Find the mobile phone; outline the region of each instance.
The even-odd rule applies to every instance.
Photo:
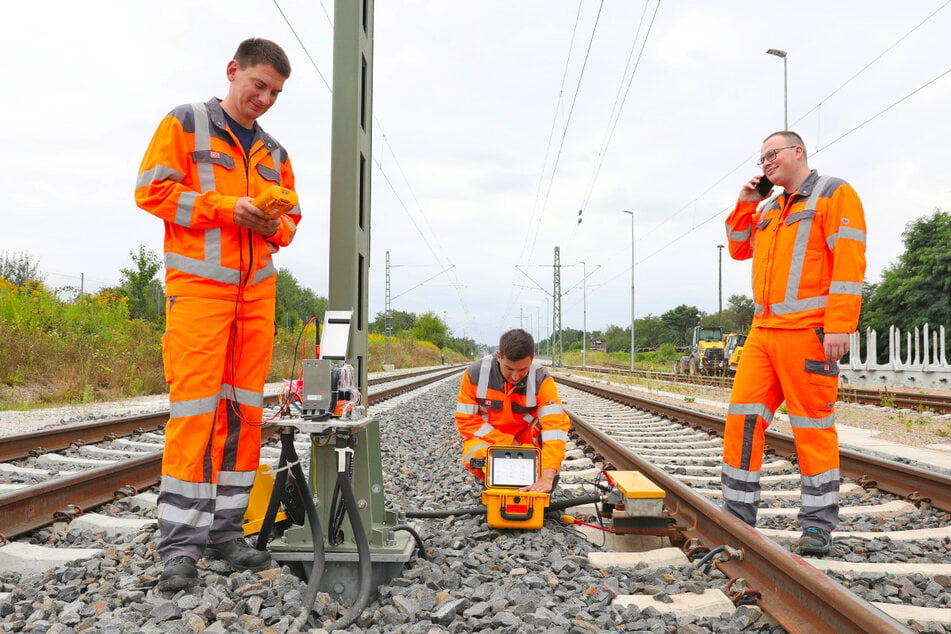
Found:
[[[768,179],[766,175],[763,175],[756,186],[756,190],[759,194],[765,198],[771,193],[773,187],[773,183]]]

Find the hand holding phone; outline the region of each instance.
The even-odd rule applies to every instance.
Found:
[[[763,175],[756,186],[756,191],[764,198],[768,197],[771,192],[774,185],[768,178],[766,175]]]

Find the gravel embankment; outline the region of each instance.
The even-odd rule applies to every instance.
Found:
[[[411,560],[347,631],[354,632],[530,632],[577,633],[617,631],[660,632],[782,632],[774,625],[762,624],[755,608],[743,607],[728,619],[680,620],[654,609],[616,608],[609,604],[616,594],[649,593],[663,606],[673,594],[726,585],[719,572],[670,567],[657,570],[599,570],[588,565],[585,555],[595,547],[573,529],[549,520],[541,531],[494,530],[478,515],[443,519],[424,519],[416,523],[430,560]],[[41,574],[3,572],[1,592],[11,593],[0,604],[0,630],[60,634],[86,632],[118,634],[136,632],[286,632],[301,609],[304,583],[278,568],[258,573],[232,573],[219,562],[200,562],[200,587],[169,596],[152,588],[161,570],[154,551],[154,535],[146,530],[128,538],[112,538],[86,532],[41,531],[32,541],[46,545],[97,547],[106,551],[78,565],[56,568]],[[460,444],[452,422],[457,384],[448,380],[430,392],[379,416],[388,506],[399,509],[471,507],[479,502],[479,489],[458,462]],[[340,615],[342,607],[322,593],[316,602],[320,620],[329,620]],[[118,503],[112,509],[119,514],[141,514]]]

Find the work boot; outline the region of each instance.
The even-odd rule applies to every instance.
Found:
[[[829,531],[818,527],[808,527],[805,528],[799,541],[798,551],[800,555],[809,554],[825,554],[829,552],[831,547],[831,535]]]
[[[165,564],[157,588],[164,591],[175,591],[196,585],[198,581],[198,577],[195,560],[187,556],[177,556],[168,560]]]
[[[227,562],[236,570],[244,570],[259,571],[271,567],[271,560],[269,552],[256,550],[248,544],[244,538],[239,537],[232,540],[207,545],[205,553],[206,558],[221,559]]]

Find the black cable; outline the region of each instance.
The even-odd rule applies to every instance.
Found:
[[[257,549],[263,551],[267,549],[268,539],[272,531],[279,507],[282,494],[286,485],[288,469],[286,468],[287,460],[285,453],[282,449],[279,459],[277,473],[271,494],[268,507],[263,520],[261,528],[259,532],[256,544]],[[282,431],[282,436],[286,432]],[[293,436],[293,432],[289,432]]]
[[[711,550],[700,559],[698,560],[694,566],[695,569],[700,569],[709,560],[717,554],[722,551],[726,549],[726,545],[721,545]]]
[[[366,608],[371,599],[372,564],[369,546],[369,541],[360,516],[350,478],[347,472],[343,470],[338,472],[337,483],[340,488],[357,547],[360,566],[360,585],[357,599],[344,616],[331,624],[324,626],[327,631],[332,631],[345,629],[355,622]]]
[[[423,559],[428,561],[429,558],[425,550],[424,544],[421,538],[414,528],[406,524],[400,524],[392,527],[391,530],[395,532],[400,531],[410,532],[416,542],[418,555]]]
[[[312,612],[325,568],[325,556],[322,533],[318,513],[311,494],[306,485],[306,480],[294,446],[294,434],[281,434],[282,452],[286,454],[292,470],[292,478],[299,496],[304,506],[311,529],[312,540],[314,547],[314,555],[313,566],[301,601],[302,611],[295,621],[292,629],[299,630]]]

